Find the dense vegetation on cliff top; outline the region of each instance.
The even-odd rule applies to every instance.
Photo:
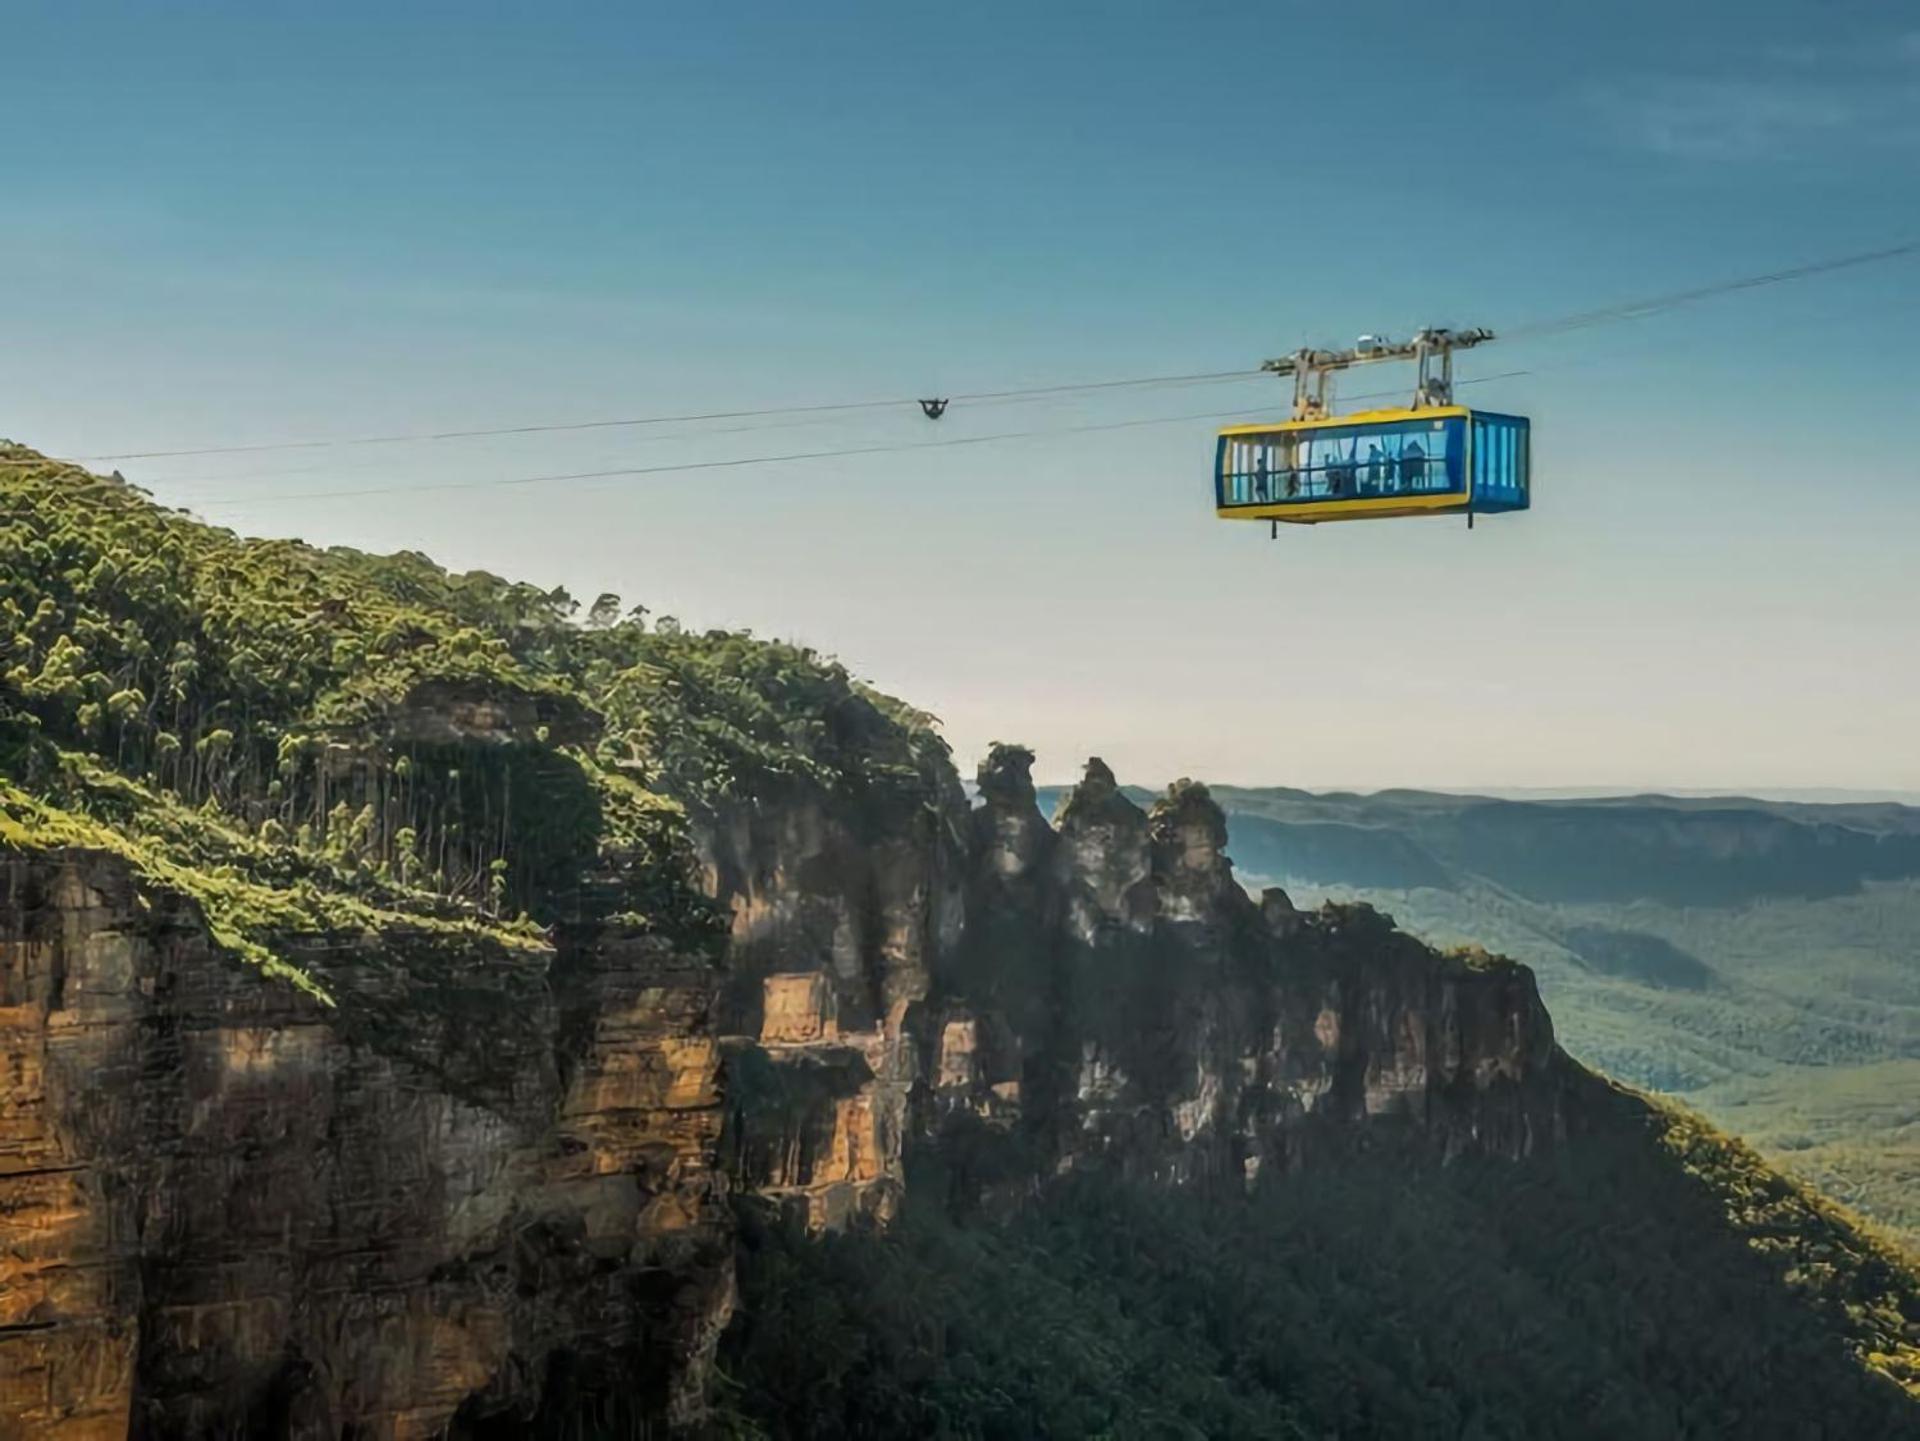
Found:
[[[229,947],[318,991],[324,987],[276,953],[275,938],[291,932],[406,929],[429,955],[435,940],[538,951],[542,927],[590,912],[697,936],[709,926],[691,874],[687,811],[812,785],[878,804],[917,803],[951,774],[927,718],[856,684],[839,665],[806,650],[722,631],[695,634],[603,595],[582,615],[571,596],[482,573],[450,574],[416,553],[382,556],[276,540],[247,540],[158,506],[132,486],[0,444],[0,842],[97,846],[124,854],[154,879],[194,896]]]

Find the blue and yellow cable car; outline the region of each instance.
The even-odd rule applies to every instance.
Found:
[[[1528,509],[1531,489],[1530,421],[1523,417],[1477,410],[1452,404],[1450,352],[1492,338],[1487,332],[1423,331],[1411,344],[1396,346],[1375,341],[1348,352],[1304,351],[1263,368],[1297,378],[1293,420],[1229,427],[1219,432],[1215,463],[1215,506],[1219,517],[1303,524],[1430,514],[1464,514],[1469,518]],[[1405,358],[1420,362],[1420,380],[1411,407],[1329,415],[1328,378],[1333,371],[1372,361]]]

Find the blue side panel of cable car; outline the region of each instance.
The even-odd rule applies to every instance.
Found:
[[[1473,509],[1479,512],[1494,513],[1528,509],[1530,502],[1530,426],[1527,418],[1486,412],[1472,412],[1471,476]]]

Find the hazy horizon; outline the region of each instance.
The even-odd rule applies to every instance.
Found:
[[[1191,777],[1214,788],[1242,791],[1297,790],[1313,794],[1370,796],[1407,791],[1455,797],[1520,800],[1665,798],[1749,800],[1832,805],[1884,803],[1920,808],[1920,791],[1835,787],[1764,787],[1703,788],[1650,785],[1620,787],[1571,785],[1514,787],[1429,784],[1384,787],[1340,784],[1295,786],[1285,782],[1245,781],[1198,775]],[[1072,775],[1036,774],[1033,782],[1039,790],[1067,789],[1079,782],[1078,769]],[[1181,776],[1145,781],[1118,774],[1119,784],[1144,790],[1163,790]],[[956,753],[955,761],[971,785],[971,764]]]

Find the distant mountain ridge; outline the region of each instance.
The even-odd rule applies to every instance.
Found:
[[[1666,900],[1678,904],[1728,904],[1776,895],[1803,898],[1851,893],[1867,882],[1920,878],[1920,809],[1891,803],[1822,804],[1757,800],[1630,796],[1548,801],[1517,801],[1406,790],[1365,795],[1219,786],[1211,789],[1229,815],[1236,862],[1253,874],[1363,887],[1443,887],[1476,876],[1538,901]],[[1058,797],[1042,791],[1043,806]]]

